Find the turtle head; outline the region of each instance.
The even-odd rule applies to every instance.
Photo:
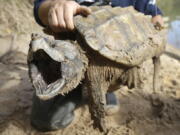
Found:
[[[46,100],[51,98],[59,94],[63,94],[67,93],[75,88],[80,82],[83,79],[85,70],[86,70],[87,64],[87,59],[82,57],[83,54],[81,52],[76,45],[69,42],[68,41],[54,40],[49,39],[37,34],[33,34],[29,49],[28,58],[29,73],[33,86],[35,89],[36,95],[41,99]]]

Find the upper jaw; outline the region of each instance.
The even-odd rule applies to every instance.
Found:
[[[48,54],[52,59],[58,62],[61,62],[65,60],[65,58],[63,54],[58,52],[57,50],[52,48],[51,46],[52,42],[45,38],[41,37],[37,38],[32,38],[30,45],[30,49],[32,53],[34,53],[38,51],[38,50],[42,50]]]

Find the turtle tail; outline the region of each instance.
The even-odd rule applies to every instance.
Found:
[[[160,56],[157,56],[153,57],[154,70],[153,79],[153,93],[156,93],[158,91],[159,87],[158,78],[159,78],[160,64]]]

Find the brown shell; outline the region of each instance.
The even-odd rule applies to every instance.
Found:
[[[138,12],[133,9],[133,7],[124,8],[118,7],[113,8],[109,6],[99,8],[95,7],[92,7],[93,13],[87,17],[78,16],[74,18],[75,25],[77,29],[80,34],[84,38],[86,43],[94,50],[98,52],[105,57],[109,59],[128,66],[135,66],[141,64],[145,60],[161,54],[164,50],[165,42],[164,40],[165,36],[162,31],[160,32],[156,30],[151,22],[151,17]]]

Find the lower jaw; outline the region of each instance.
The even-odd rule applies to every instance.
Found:
[[[43,100],[47,100],[54,97],[60,93],[60,92],[63,88],[65,84],[65,79],[58,79],[58,80],[48,85],[46,89],[44,90],[39,90],[43,92],[40,92],[36,90],[36,94],[39,98]]]

